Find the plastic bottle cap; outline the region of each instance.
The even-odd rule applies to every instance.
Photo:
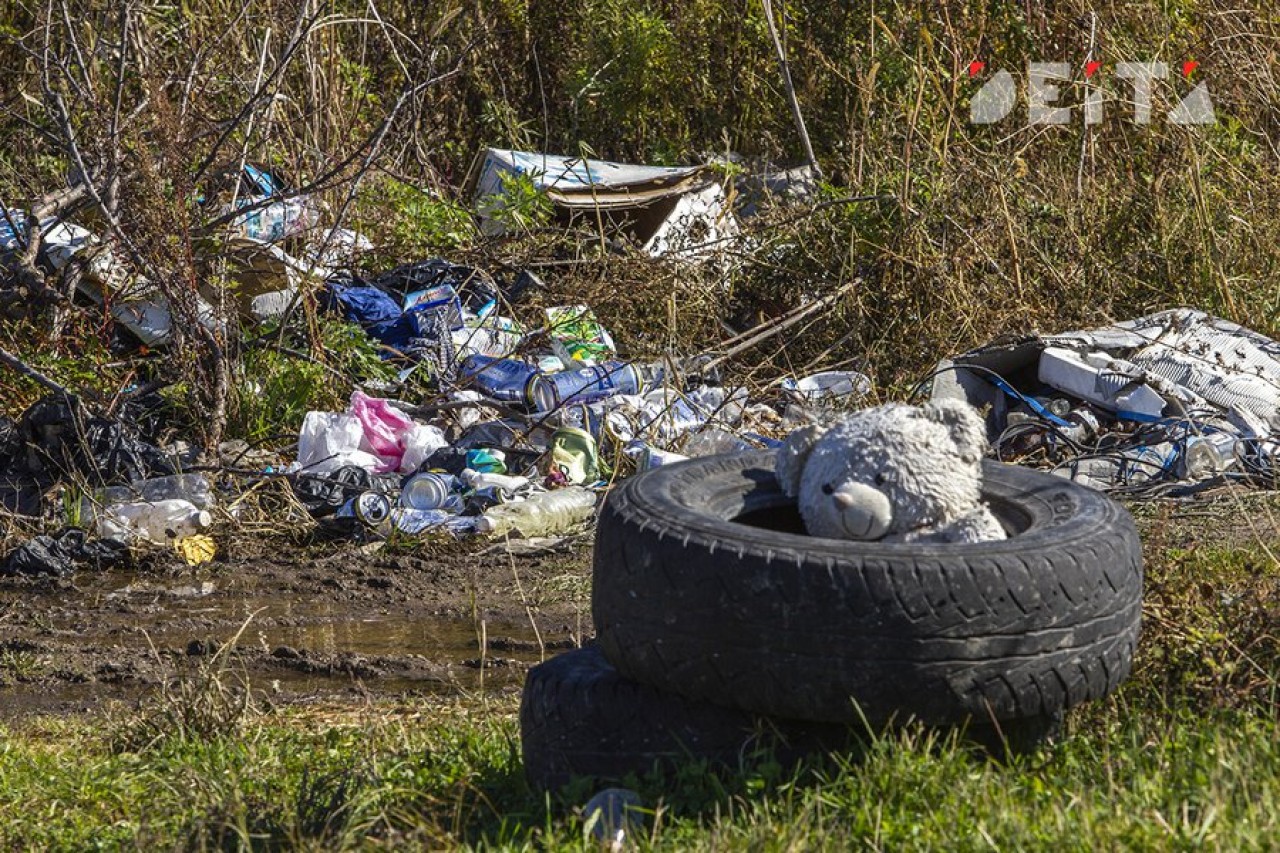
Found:
[[[205,529],[211,526],[213,522],[212,514],[205,510],[200,510],[195,517],[196,526],[200,529]]]

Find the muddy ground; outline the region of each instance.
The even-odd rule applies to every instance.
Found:
[[[591,542],[588,536],[529,555],[511,555],[504,546],[482,542],[402,547],[333,542],[273,542],[255,538],[223,543],[218,561],[191,569],[170,553],[151,554],[130,569],[99,573],[82,571],[64,580],[0,579],[0,720],[37,712],[70,713],[100,710],[110,701],[143,701],[161,685],[207,664],[224,648],[232,677],[244,676],[275,704],[399,697],[421,693],[515,692],[532,664],[591,635],[589,593]]]
[[[230,676],[243,677],[275,705],[399,699],[424,694],[517,694],[528,668],[547,655],[574,646],[594,634],[590,619],[591,534],[555,543],[491,543],[479,538],[462,542],[362,545],[341,539],[258,534],[219,539],[219,558],[203,567],[189,568],[172,552],[154,551],[130,568],[103,573],[83,570],[62,581],[0,578],[0,721],[37,713],[95,712],[113,701],[144,702],[162,686],[222,659],[213,657],[225,648]],[[1142,534],[1149,573],[1172,553],[1273,543],[1280,534],[1280,492],[1217,490],[1193,500],[1129,502]]]

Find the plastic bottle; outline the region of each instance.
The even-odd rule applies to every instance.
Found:
[[[1068,399],[1060,397],[1050,397],[1048,398],[1036,398],[1039,403],[1048,411],[1055,416],[1062,418],[1067,418],[1072,409],[1071,403]]]
[[[632,835],[641,836],[645,823],[642,801],[638,794],[628,789],[610,788],[597,793],[582,808],[584,839],[597,843],[603,850],[620,851],[630,846],[633,840]]]
[[[752,449],[751,445],[725,430],[713,427],[704,429],[688,439],[683,448],[685,454],[692,457],[698,457],[737,452]]]
[[[567,529],[591,516],[595,506],[596,494],[582,487],[574,486],[551,492],[539,493],[521,502],[500,504],[489,509],[477,521],[477,531],[498,535],[515,532],[527,537],[550,535]]]
[[[1125,451],[1122,455],[1126,461],[1122,475],[1125,483],[1129,485],[1138,485],[1165,478],[1173,467],[1177,454],[1177,448],[1172,442],[1162,442],[1157,444],[1137,447]]]
[[[1135,486],[1144,485],[1167,478],[1173,473],[1178,460],[1178,447],[1169,441],[1156,444],[1131,448],[1121,451],[1077,458],[1058,466],[1053,472],[1099,490],[1106,490],[1116,486]]]
[[[529,479],[524,477],[477,471],[469,468],[463,470],[460,478],[470,489],[479,490],[490,488],[498,488],[510,494],[528,485]]]
[[[659,467],[688,459],[689,457],[676,453],[647,446],[643,446],[637,459],[637,471],[641,472],[654,469]]]
[[[212,523],[211,514],[187,500],[169,499],[152,502],[139,501],[115,504],[107,508],[98,520],[97,528],[99,537],[127,541],[145,540],[158,544],[166,544],[174,539],[192,535],[208,528]]]
[[[1064,427],[1057,427],[1058,431],[1074,442],[1083,443],[1095,437],[1101,429],[1099,418],[1089,409],[1082,406],[1071,410],[1064,415],[1058,415],[1068,421],[1069,425]]]
[[[215,501],[210,483],[202,474],[179,474],[135,481],[131,485],[104,488],[99,494],[99,503],[105,506],[134,502],[153,502],[176,499],[188,501],[201,509],[213,509]]]

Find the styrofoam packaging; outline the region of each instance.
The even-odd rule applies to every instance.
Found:
[[[1042,353],[1039,360],[1038,377],[1040,381],[1059,390],[1084,399],[1107,410],[1155,418],[1163,414],[1165,402],[1161,396],[1141,381],[1142,371],[1127,362],[1112,359],[1104,354],[1094,353],[1083,357],[1067,349],[1048,347]]]

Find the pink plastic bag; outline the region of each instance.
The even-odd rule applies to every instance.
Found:
[[[356,389],[352,394],[348,412],[359,420],[364,432],[364,438],[369,450],[381,460],[376,473],[398,470],[405,451],[405,437],[417,426],[414,421],[386,400],[369,397]]]

